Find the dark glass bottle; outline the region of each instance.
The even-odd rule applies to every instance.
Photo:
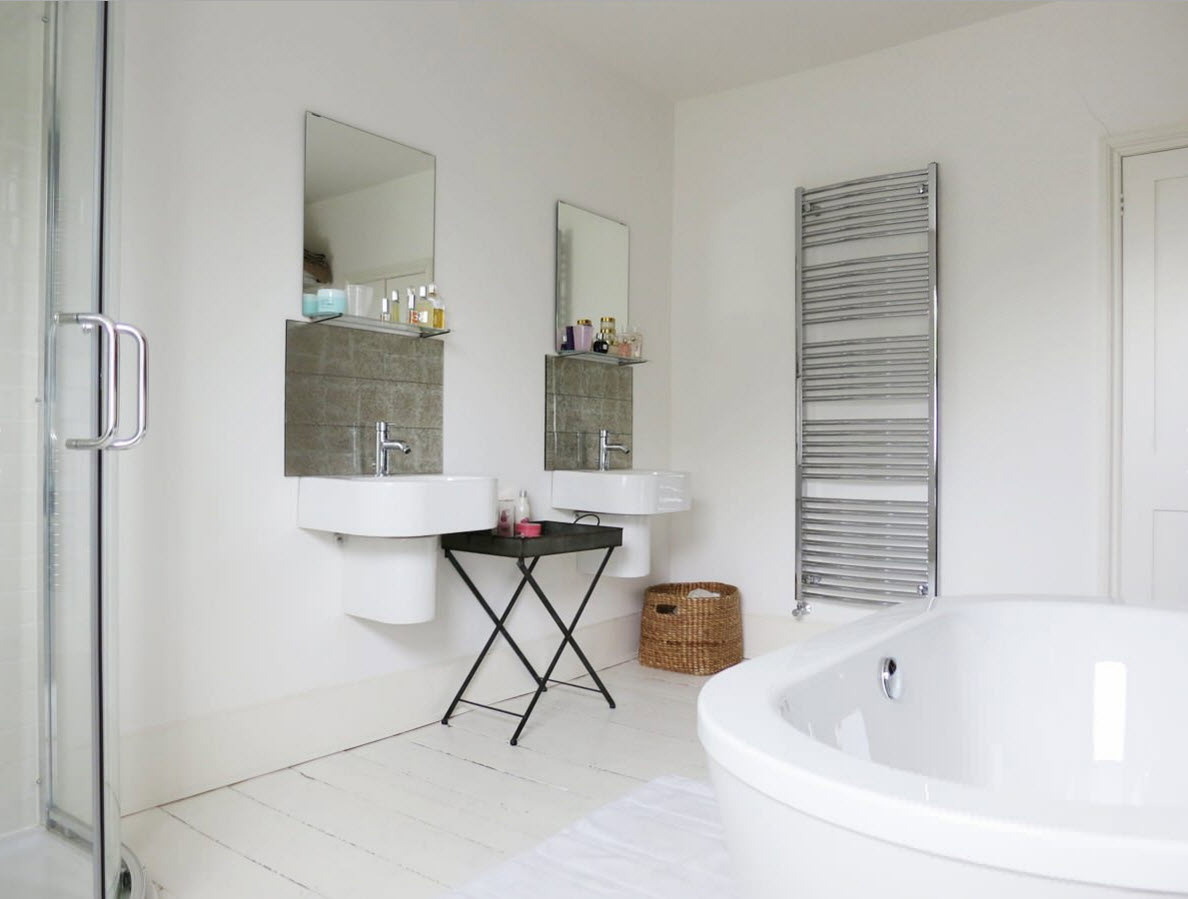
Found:
[[[592,345],[592,350],[597,353],[607,353],[609,349],[609,342],[605,332],[600,330],[597,335]]]

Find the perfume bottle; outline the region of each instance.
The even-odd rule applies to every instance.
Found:
[[[577,324],[574,330],[574,350],[580,352],[590,352],[593,338],[593,329],[591,319],[578,319]]]
[[[438,294],[435,283],[428,284],[428,298],[430,305],[430,324],[434,329],[445,330],[445,305]]]
[[[415,320],[413,323],[419,326],[428,327],[431,325],[433,307],[428,295],[427,287],[423,285],[419,287],[416,301],[414,309],[415,315]]]

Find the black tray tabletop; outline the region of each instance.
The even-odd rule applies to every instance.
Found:
[[[441,535],[441,547],[445,550],[518,558],[529,558],[622,546],[622,528],[553,521],[541,521],[542,531],[540,537],[509,537],[496,535],[489,529]]]

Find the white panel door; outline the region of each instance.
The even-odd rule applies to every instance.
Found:
[[[1126,157],[1123,162],[1122,277],[1122,381],[1120,575],[1121,599],[1127,603],[1188,609],[1188,148]]]

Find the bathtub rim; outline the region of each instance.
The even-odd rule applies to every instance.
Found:
[[[928,853],[1053,879],[1134,889],[1180,892],[1188,890],[1188,821],[1182,807],[1139,808],[1054,800],[1027,800],[863,760],[815,740],[782,719],[778,702],[788,686],[899,634],[963,610],[991,606],[1005,615],[1035,608],[1037,600],[1069,606],[1112,607],[1130,614],[1181,615],[1185,613],[1121,606],[1103,598],[986,596],[936,599],[904,603],[724,671],[707,682],[698,699],[698,734],[709,757],[741,781],[796,810],[852,831]]]

